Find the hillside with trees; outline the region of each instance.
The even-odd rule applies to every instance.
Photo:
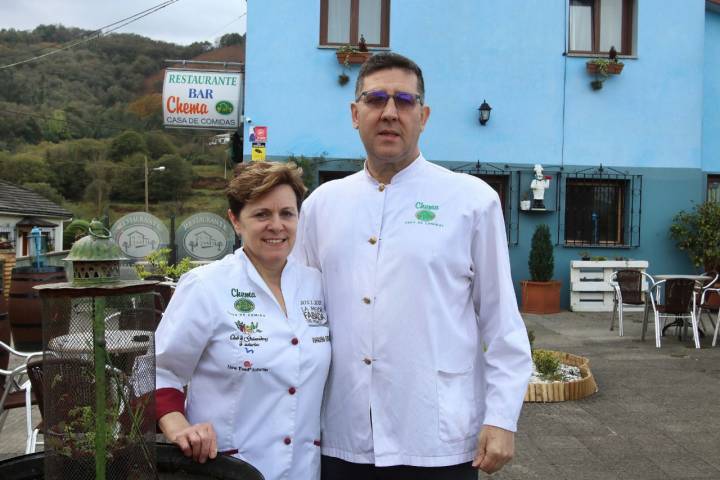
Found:
[[[161,100],[162,72],[166,59],[190,59],[225,54],[224,49],[241,49],[244,57],[244,35],[226,34],[215,46],[206,41],[183,46],[153,40],[134,34],[113,34],[88,41],[53,55],[0,70],[0,178],[34,190],[59,203],[83,218],[108,212],[112,216],[144,208],[144,165],[146,157],[150,167],[165,166],[167,174],[155,171],[149,178],[150,202],[170,203],[158,209],[181,214],[194,194],[221,195],[222,176],[227,154],[226,147],[208,147],[208,137],[220,132],[163,130]],[[42,25],[31,31],[0,30],[0,66],[22,61],[71,44],[90,35],[89,31],[57,25]],[[193,181],[201,184],[202,188],[193,189]],[[210,205],[213,211],[222,207]]]

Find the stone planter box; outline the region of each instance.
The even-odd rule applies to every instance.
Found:
[[[563,352],[553,352],[560,355],[561,363],[568,365],[579,367],[582,379],[566,382],[540,383],[529,383],[524,399],[525,402],[534,402],[539,403],[569,401],[582,399],[597,392],[598,388],[589,366],[589,361],[587,358]]]
[[[589,261],[575,260],[571,262],[570,281],[570,310],[578,312],[611,312],[613,308],[614,291],[610,280],[614,271],[622,269],[635,269],[645,272],[648,267],[648,261],[634,260]],[[623,311],[643,311],[643,306],[638,307],[623,307]],[[647,289],[646,282],[642,288]]]

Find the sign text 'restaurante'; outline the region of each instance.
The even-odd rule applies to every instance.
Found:
[[[173,84],[188,84],[213,85],[236,86],[238,85],[238,76],[216,76],[193,74],[178,74],[168,73],[168,83]]]

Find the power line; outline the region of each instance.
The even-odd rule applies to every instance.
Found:
[[[95,127],[103,128],[111,130],[121,131],[132,130],[132,128],[128,126],[121,127],[108,124],[103,124],[96,122],[90,122],[77,118],[67,119],[69,118],[56,118],[43,115],[4,108],[0,108],[0,112],[14,114],[23,115],[48,121],[61,122],[66,124],[70,124],[74,122]],[[177,131],[173,130],[168,131],[164,130],[159,130],[164,133],[181,134],[177,136],[189,136],[197,138],[209,138],[215,135],[214,131],[204,134],[191,133],[178,129]],[[66,115],[69,113],[59,109],[54,109],[54,111],[59,111]]]
[[[112,23],[90,33],[87,37],[77,40],[57,49],[51,51],[41,55],[36,56],[10,64],[0,66],[0,70],[9,68],[34,61],[75,47],[79,45],[95,39],[104,36],[160,10],[180,0],[168,0],[164,2],[125,18]]]

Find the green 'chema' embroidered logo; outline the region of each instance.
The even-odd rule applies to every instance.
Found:
[[[250,300],[246,298],[239,298],[234,304],[234,308],[238,311],[243,313],[247,313],[252,312],[255,308],[255,304]]]
[[[419,220],[425,222],[429,222],[435,219],[437,214],[433,211],[437,211],[439,209],[439,205],[426,204],[423,202],[420,201],[416,202],[415,207],[417,210],[415,217]]]

